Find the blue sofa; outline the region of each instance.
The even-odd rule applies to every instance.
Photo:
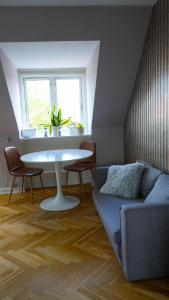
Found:
[[[149,165],[146,165],[142,177],[138,199],[127,199],[101,193],[100,192],[100,188],[105,182],[107,177],[108,167],[102,167],[96,168],[95,175],[95,181],[93,193],[93,200],[106,232],[124,272],[125,276],[129,281],[133,281],[154,278],[165,277],[169,277],[169,175],[163,174],[160,170],[156,169]]]

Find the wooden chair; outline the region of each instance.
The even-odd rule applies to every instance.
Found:
[[[67,192],[68,180],[68,176],[70,171],[73,172],[78,172],[82,196],[83,194],[83,188],[82,173],[83,171],[90,170],[92,175],[92,177],[94,177],[93,168],[95,167],[96,163],[96,145],[94,141],[85,141],[80,145],[80,149],[87,150],[89,150],[93,152],[93,155],[90,157],[83,160],[77,160],[74,164],[68,165],[63,168],[66,172],[66,183],[65,188]]]
[[[41,175],[43,171],[43,169],[39,168],[33,168],[25,166],[23,162],[20,160],[20,156],[18,150],[13,146],[9,147],[4,148],[4,152],[8,169],[9,173],[14,177],[13,180],[10,194],[9,199],[9,203],[10,203],[11,198],[15,181],[16,177],[21,177],[22,179],[22,194],[23,196],[23,192],[24,178],[26,177],[30,178],[30,179],[31,199],[33,204],[33,190],[32,177],[39,175],[40,176],[40,180],[43,191],[44,196],[45,196],[43,183]]]

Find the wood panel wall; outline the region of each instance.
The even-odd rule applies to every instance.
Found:
[[[139,68],[132,95],[130,104],[124,126],[125,146],[125,158],[126,162],[132,162],[139,158],[142,159],[163,170],[169,171],[169,88],[169,0],[160,0],[153,8],[150,23],[143,50]]]

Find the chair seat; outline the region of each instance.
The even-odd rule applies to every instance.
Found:
[[[72,171],[77,172],[83,171],[94,168],[94,164],[93,162],[89,163],[82,162],[78,163],[78,162],[71,165],[66,166],[65,165],[64,170],[68,171]]]
[[[23,167],[16,170],[11,170],[11,175],[15,176],[19,176],[17,177],[22,176],[20,177],[27,176],[33,176],[40,175],[43,171],[43,169],[39,168],[32,168],[24,166]]]

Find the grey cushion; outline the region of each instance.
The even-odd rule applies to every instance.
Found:
[[[103,184],[104,184],[106,180],[109,167],[110,166],[106,166],[104,167],[97,167],[94,172],[94,185],[96,189],[100,189]]]
[[[163,174],[161,174],[157,180],[152,190],[146,198],[145,201],[145,203],[153,203],[164,202],[169,201],[169,175]]]
[[[139,160],[138,161],[138,162],[143,163],[145,167],[144,172],[143,170],[142,178],[141,182],[140,189],[139,193],[141,197],[145,198],[152,189],[154,187],[155,183],[162,172],[162,171],[153,167],[147,163],[143,161]]]
[[[110,166],[108,172],[107,179],[105,183],[101,188],[100,192],[103,193],[107,194],[111,194],[115,196],[127,198],[136,198],[138,195],[140,184],[142,173],[144,169],[144,165],[137,162],[135,163],[123,165],[116,165]]]
[[[93,193],[93,199],[98,212],[104,225],[107,234],[112,244],[119,244],[121,243],[120,222],[120,209],[122,205],[137,203],[143,203],[143,199],[137,199],[131,200],[104,194],[100,193],[98,190],[94,190]]]

